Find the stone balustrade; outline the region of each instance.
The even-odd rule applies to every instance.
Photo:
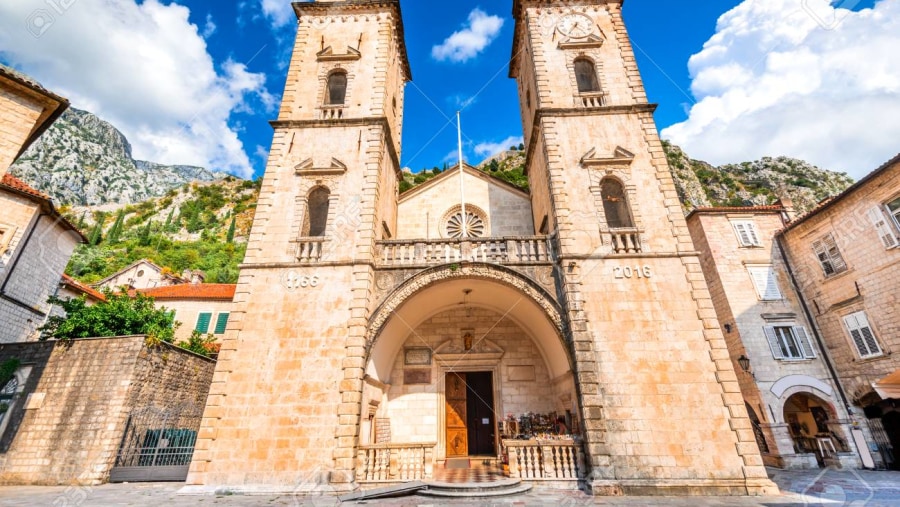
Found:
[[[320,119],[325,120],[330,120],[339,119],[343,118],[344,105],[336,105],[334,106],[324,106],[320,107]]]
[[[606,100],[606,94],[602,92],[595,93],[585,93],[579,94],[578,98],[581,102],[582,107],[589,108],[595,108],[604,107]]]
[[[321,260],[323,252],[323,247],[326,238],[322,237],[312,237],[308,238],[301,238],[298,243],[296,256],[298,261],[304,263],[313,263]]]
[[[420,480],[430,480],[433,476],[435,443],[391,443],[359,446],[357,458],[357,482],[362,483],[397,483]]]
[[[586,478],[583,450],[581,444],[572,440],[504,440],[504,445],[508,453],[510,477],[529,481],[575,481]]]
[[[412,266],[425,266],[455,263],[464,261],[503,264],[532,264],[553,262],[555,256],[550,238],[545,236],[529,237],[445,239],[437,240],[388,240],[378,242],[376,256],[379,265],[383,267]]]
[[[613,253],[619,254],[634,253],[640,253],[643,251],[640,230],[632,228],[623,228],[619,229],[612,229],[607,233]]]

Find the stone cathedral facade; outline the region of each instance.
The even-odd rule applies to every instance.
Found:
[[[520,426],[523,414],[545,414],[568,429],[579,452],[565,455],[581,484],[597,494],[762,494],[776,491],[766,474],[696,252],[693,247],[622,17],[622,0],[514,0],[515,32],[509,75],[518,82],[531,192],[527,194],[477,170],[451,171],[401,196],[398,192],[405,84],[412,79],[398,0],[349,0],[296,3],[297,37],[258,208],[188,480],[197,487],[290,490],[311,482],[344,491],[373,482],[373,463],[383,459],[389,469],[402,457],[405,471],[374,478],[387,482],[426,477],[455,458],[511,455],[506,437],[540,429]],[[457,197],[461,178],[469,191],[465,213]]]

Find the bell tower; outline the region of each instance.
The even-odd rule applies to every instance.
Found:
[[[352,481],[359,422],[365,347],[366,319],[370,312],[375,241],[389,239],[395,230],[405,82],[412,79],[405,45],[399,0],[320,1],[292,3],[297,17],[297,35],[274,135],[252,231],[235,298],[235,305],[223,342],[187,483],[202,487],[227,487],[237,490],[263,485],[275,491],[322,485],[339,490]]]
[[[587,450],[592,468],[591,486],[596,494],[756,494],[777,492],[763,466],[737,381],[689,233],[653,117],[655,106],[648,102],[622,16],[622,0],[514,0],[516,27],[510,74],[518,83],[535,224],[549,224],[544,230],[555,231],[559,242],[558,277],[559,296],[568,315],[572,352],[575,359]]]

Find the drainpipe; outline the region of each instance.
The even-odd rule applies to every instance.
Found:
[[[835,368],[828,354],[823,340],[819,332],[817,322],[813,317],[798,284],[793,270],[787,256],[782,235],[778,234],[776,240],[781,256],[793,285],[796,290],[802,308],[807,319],[810,324],[813,335],[822,353],[822,357],[834,381],[841,399],[844,404],[849,417],[853,418],[852,409]],[[863,454],[856,440],[853,435],[853,430],[851,429],[850,439],[856,448],[856,452],[862,461]]]
[[[781,257],[785,265],[793,286],[796,290],[800,303],[805,315],[811,326],[813,335],[822,353],[822,357],[834,381],[842,401],[849,415],[851,414],[851,406],[832,362],[828,354],[823,340],[819,332],[817,322],[813,317],[805,300],[805,298],[797,282],[796,277],[788,258],[786,254],[782,235],[776,235],[776,240]]]

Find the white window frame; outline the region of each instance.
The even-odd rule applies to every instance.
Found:
[[[775,271],[774,266],[770,265],[748,265],[747,269],[760,301],[779,301],[784,299],[783,293],[780,289]]]
[[[764,331],[772,353],[775,360],[792,361],[799,361],[813,359],[817,357],[808,332],[803,326],[799,326],[792,323],[787,323],[783,324],[776,324],[765,326]]]
[[[761,247],[762,245],[759,232],[754,221],[750,220],[732,220],[731,223],[741,247]]]
[[[891,217],[897,230],[900,231],[900,195],[891,201],[885,203],[884,207],[885,209]],[[892,208],[892,206],[896,206],[896,208]]]
[[[867,359],[882,356],[884,352],[879,343],[876,335],[869,322],[865,311],[860,311],[844,316],[842,319],[847,330],[850,336],[851,341],[858,354],[861,359]]]
[[[833,234],[829,233],[812,243],[812,248],[826,278],[834,276],[844,272],[848,270],[848,266],[844,260]]]
[[[890,224],[890,219],[885,215],[885,211],[891,216],[891,212],[888,204],[884,204],[884,208],[878,206],[871,209],[868,214],[870,220],[875,228],[880,240],[886,249],[891,249],[900,246],[900,241],[892,228]],[[900,206],[897,211],[900,216]],[[894,217],[895,222],[898,217]],[[900,202],[900,198],[896,201]]]

